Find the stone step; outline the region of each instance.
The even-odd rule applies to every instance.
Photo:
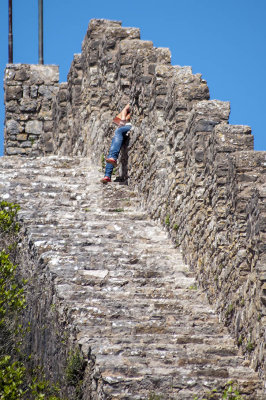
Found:
[[[92,399],[147,399],[153,393],[164,399],[192,399],[216,388],[221,399],[224,384],[232,379],[245,387],[246,399],[263,400],[261,385],[255,372],[249,368],[248,363],[239,353],[233,340],[207,301],[205,294],[197,288],[193,274],[183,262],[181,251],[170,242],[165,231],[146,216],[135,193],[128,186],[112,183],[104,187],[100,182],[101,173],[87,159],[51,156],[28,159],[12,157],[1,157],[0,165],[0,193],[4,199],[21,204],[19,216],[23,224],[29,247],[47,275],[52,276],[54,295],[71,322],[71,327],[84,354],[93,364],[91,380],[92,384]]]

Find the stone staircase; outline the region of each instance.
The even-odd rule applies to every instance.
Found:
[[[20,218],[26,228],[29,243],[45,265],[49,274],[53,275],[54,293],[67,310],[77,333],[77,340],[83,352],[93,365],[90,385],[84,392],[84,399],[202,399],[210,391],[214,399],[221,399],[224,385],[230,380],[242,387],[243,399],[265,399],[261,383],[256,373],[248,366],[248,362],[239,354],[232,338],[208,303],[205,294],[198,289],[192,273],[183,262],[180,250],[174,246],[163,229],[147,217],[146,212],[141,209],[138,197],[129,187],[115,182],[104,187],[100,182],[101,172],[86,159],[53,156],[33,159],[9,156],[0,158],[0,196],[6,200],[19,203],[21,207]]]

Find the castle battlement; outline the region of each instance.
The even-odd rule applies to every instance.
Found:
[[[5,133],[5,155],[25,159],[25,163],[45,156],[72,159],[90,160],[100,167],[103,154],[107,154],[114,128],[111,123],[113,117],[128,101],[132,107],[132,128],[119,160],[119,175],[139,197],[142,209],[155,221],[161,224],[182,256],[191,273],[228,329],[253,369],[259,372],[262,377],[265,373],[266,313],[266,250],[265,246],[266,228],[266,186],[265,171],[266,161],[265,152],[253,150],[253,138],[250,127],[228,124],[230,109],[229,102],[210,99],[207,83],[199,74],[193,74],[190,67],[172,66],[169,48],[155,48],[151,41],[141,41],[139,29],[122,27],[120,21],[92,20],[82,44],[82,53],[74,55],[67,82],[58,84],[58,67],[15,64],[7,65],[5,76],[5,98],[6,110]],[[164,246],[159,258],[167,258],[167,247]],[[111,193],[115,183],[103,190]],[[188,399],[193,397],[178,397],[177,389],[173,398]],[[96,393],[94,399],[109,398]],[[123,233],[119,243],[123,249]],[[171,288],[173,298],[178,295]]]

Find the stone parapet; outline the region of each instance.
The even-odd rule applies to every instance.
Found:
[[[51,143],[53,127],[51,105],[52,107],[52,100],[58,91],[59,72],[58,66],[46,65],[8,64],[6,68],[4,81],[6,113],[5,118],[5,131],[4,135],[5,145],[5,155],[35,156],[41,154],[46,154],[52,151]]]
[[[206,81],[202,79],[200,74],[192,74],[191,67],[171,66],[169,49],[154,48],[151,41],[140,41],[138,31],[133,28],[123,28],[117,21],[92,20],[77,62],[75,57],[71,67],[67,86],[69,101],[66,115],[60,119],[60,106],[53,111],[62,125],[55,137],[60,137],[60,144],[54,144],[56,151],[61,154],[72,154],[89,156],[99,163],[103,153],[107,154],[114,128],[110,122],[120,108],[129,100],[133,109],[133,126],[128,143],[121,153],[120,174],[141,193],[143,205],[152,217],[161,221],[176,244],[182,248],[184,257],[208,294],[210,301],[216,305],[225,323],[230,327],[243,351],[251,358],[254,366],[263,372],[265,345],[265,250],[262,244],[265,235],[264,218],[265,206],[262,188],[265,183],[265,153],[253,152],[253,138],[250,127],[228,125],[230,103],[209,99],[209,91]],[[68,121],[69,130],[64,128],[64,118]]]

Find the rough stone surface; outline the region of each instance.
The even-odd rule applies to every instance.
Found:
[[[164,399],[190,399],[217,388],[216,399],[220,399],[224,384],[232,379],[241,386],[246,399],[264,399],[263,391],[257,375],[239,353],[234,341],[218,318],[202,290],[197,289],[194,273],[183,263],[181,251],[171,242],[165,230],[147,217],[147,211],[140,209],[138,196],[130,187],[116,183],[103,187],[100,181],[101,173],[86,159],[53,156],[34,159],[14,157],[1,157],[0,162],[0,192],[3,199],[15,201],[21,205],[19,216],[22,226],[22,271],[29,280],[28,294],[31,306],[28,311],[32,326],[28,349],[45,364],[46,370],[51,372],[55,380],[62,376],[66,341],[80,345],[87,362],[83,391],[83,399],[147,399],[152,392]]]
[[[217,310],[220,318],[234,336],[243,353],[251,362],[251,366],[265,377],[266,309],[266,250],[265,246],[266,226],[265,152],[255,152],[250,128],[242,125],[234,126],[228,124],[230,106],[228,102],[209,100],[209,91],[206,81],[202,79],[200,74],[192,74],[191,67],[171,66],[169,49],[154,48],[152,42],[139,40],[139,30],[135,28],[124,28],[119,21],[91,20],[82,45],[82,53],[74,55],[66,83],[57,84],[57,73],[52,79],[50,72],[38,71],[36,66],[8,66],[5,79],[6,101],[6,124],[9,132],[6,136],[6,154],[34,155],[51,152],[61,155],[86,156],[97,164],[101,163],[102,155],[107,154],[114,128],[110,121],[128,100],[132,107],[132,120],[134,127],[130,132],[119,161],[120,177],[139,193],[142,206],[153,219],[161,222],[168,231],[173,242],[180,247],[185,261]],[[27,122],[36,120],[43,122],[43,134],[29,133],[27,138],[23,136]],[[38,108],[39,91],[44,96],[42,106]],[[31,104],[26,101],[30,96],[32,100]],[[37,101],[36,116],[34,110]]]
[[[50,153],[52,148],[51,146],[52,130],[50,130],[50,137],[43,137],[44,130],[43,126],[45,121],[52,121],[52,109],[51,111],[52,100],[58,91],[59,72],[57,66],[44,65],[8,64],[6,68],[4,81],[6,113],[5,124],[5,154],[9,155],[19,154],[25,156],[29,155],[33,156]]]
[[[99,163],[103,154],[107,154],[114,128],[110,122],[122,105],[129,101],[133,109],[133,129],[120,157],[120,174],[142,196],[142,204],[153,218],[166,225],[173,240],[182,247],[185,260],[195,272],[198,280],[207,293],[210,301],[215,304],[222,318],[252,361],[252,365],[265,375],[266,310],[264,289],[266,266],[265,244],[265,152],[254,152],[252,130],[246,126],[233,126],[228,124],[230,103],[209,99],[208,86],[199,74],[193,75],[190,67],[171,66],[169,50],[153,48],[151,43],[131,36],[131,29],[121,27],[120,23],[101,20],[92,20],[82,46],[82,54],[75,55],[68,77],[68,83],[62,84],[53,105],[54,125],[54,151],[60,154],[72,154],[88,156]],[[111,36],[113,45],[108,45]]]

